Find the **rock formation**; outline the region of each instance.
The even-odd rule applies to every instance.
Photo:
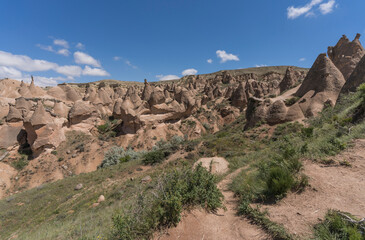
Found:
[[[341,91],[343,93],[351,92],[355,92],[357,88],[360,84],[365,83],[365,55],[358,64],[354,71],[353,71],[351,75],[346,82]]]
[[[365,55],[365,51],[359,40],[361,34],[357,34],[355,38],[352,42],[344,35],[342,37],[334,47],[329,47],[327,52],[329,57],[337,68],[341,71],[343,75],[346,80],[348,79],[360,60]]]

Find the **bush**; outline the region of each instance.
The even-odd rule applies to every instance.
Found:
[[[293,185],[294,181],[293,177],[289,171],[280,167],[274,167],[270,169],[268,178],[266,181],[267,186],[268,196],[275,197],[281,197],[286,194],[286,193]]]
[[[155,164],[160,163],[165,159],[166,155],[164,151],[160,149],[158,150],[151,151],[145,154],[142,161],[143,161],[143,163],[147,165],[151,165]]]
[[[289,99],[286,99],[285,102],[286,107],[287,106],[291,106],[295,104],[300,98],[298,97],[293,97]]]
[[[362,103],[365,104],[365,83],[363,83],[358,87],[358,91],[360,94],[360,96],[362,100]]]
[[[365,240],[365,235],[363,231],[365,223],[352,223],[348,221],[347,216],[351,218],[356,221],[358,221],[354,217],[347,213],[343,213],[333,210],[329,210],[326,215],[324,221],[318,224],[314,227],[315,231],[315,235],[316,239],[338,239],[361,240]]]
[[[22,155],[22,156],[11,163],[12,166],[16,169],[20,171],[21,170],[28,165],[28,157],[26,155]]]
[[[129,209],[113,216],[114,230],[112,239],[150,239],[154,230],[178,225],[181,217],[181,213],[185,207],[199,205],[203,207],[207,210],[213,212],[222,207],[223,195],[216,186],[217,179],[199,164],[194,171],[187,167],[181,169],[171,171],[161,176],[157,181],[152,191],[141,193],[134,205],[127,208]]]
[[[102,162],[100,166],[101,168],[106,167],[133,160],[136,160],[141,157],[144,153],[144,151],[136,152],[133,149],[129,148],[125,150],[121,147],[113,146],[115,147],[113,147],[107,151]]]

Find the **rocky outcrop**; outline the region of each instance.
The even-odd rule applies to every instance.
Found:
[[[31,110],[33,105],[32,104],[32,103],[28,101],[23,97],[19,97],[21,98],[17,98],[15,104],[15,108],[19,110],[24,118],[25,117],[26,117]]]
[[[62,102],[56,102],[53,109],[53,114],[54,114],[58,117],[64,118],[68,118],[69,108]]]
[[[355,92],[360,84],[365,83],[365,55],[358,64],[354,71],[353,71],[351,75],[344,85],[341,91],[341,93]]]
[[[282,80],[279,85],[280,93],[282,93],[294,87],[298,84],[302,77],[302,75],[299,71],[295,71],[294,72],[293,67],[288,67],[288,68],[284,77]]]
[[[61,142],[65,140],[65,136],[63,128],[63,121],[59,119],[53,119],[49,113],[45,110],[42,103],[38,101],[37,107],[33,114],[30,118],[24,120],[24,127],[27,134],[27,142],[31,147],[33,154],[37,155],[41,153],[43,149],[48,148],[54,148],[58,146]]]
[[[91,104],[87,101],[77,100],[70,110],[68,115],[69,119],[69,124],[72,125],[77,124],[82,122],[86,122],[92,124],[93,124],[98,116],[98,112],[96,108]]]
[[[18,109],[13,106],[10,106],[9,108],[9,112],[7,116],[6,117],[7,122],[18,122],[23,120],[23,117],[21,113]]]
[[[345,79],[348,79],[353,71],[356,67],[358,63],[365,54],[365,51],[359,40],[361,34],[357,34],[355,38],[352,42],[344,35],[342,37],[334,47],[329,47],[327,52],[329,57],[337,68],[341,71]]]
[[[141,122],[139,117],[137,113],[134,109],[134,105],[128,98],[124,100],[118,99],[114,107],[113,114],[114,117],[118,119],[122,119],[122,126],[121,124],[123,134],[128,134],[132,133],[132,134],[136,133],[139,128],[140,130],[141,124]]]
[[[234,106],[242,110],[246,107],[247,101],[246,90],[245,86],[246,87],[245,83],[241,82],[235,90],[234,90],[230,99],[232,106]]]
[[[343,85],[345,81],[342,74],[339,70],[326,55],[325,53],[319,55],[311,68],[302,84],[298,90],[295,94],[297,96],[302,97],[310,91],[314,91],[314,95],[320,92],[339,92]]]
[[[299,120],[317,115],[327,105],[334,106],[345,80],[342,74],[332,62],[325,54],[320,54],[305,78],[302,84],[292,98],[292,101],[296,101],[288,107],[282,99],[275,100],[267,99],[265,100],[253,97],[249,98],[248,106],[246,112],[247,123],[245,129],[253,127],[260,122],[265,122],[271,125],[273,125],[290,121]]]

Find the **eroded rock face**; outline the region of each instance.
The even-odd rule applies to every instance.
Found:
[[[341,91],[343,93],[351,92],[355,92],[359,86],[363,83],[365,83],[365,55],[358,64],[354,71],[353,71],[351,75],[344,85]]]
[[[65,135],[62,127],[64,122],[60,119],[53,119],[49,113],[45,111],[42,103],[38,101],[37,107],[32,116],[28,119],[24,119],[24,127],[27,134],[27,141],[35,155],[39,154],[41,152],[46,148],[56,148],[61,142],[65,140]]]
[[[358,63],[365,54],[365,51],[359,40],[361,34],[357,34],[355,38],[352,42],[344,35],[342,37],[334,47],[329,47],[327,52],[329,57],[337,68],[341,71],[345,79],[348,79],[353,71],[356,67]]]
[[[115,118],[123,119],[122,120],[122,130],[124,134],[128,134],[131,133],[133,134],[137,132],[137,131],[141,126],[141,122],[139,118],[139,117],[134,109],[134,104],[127,98],[124,100],[118,100],[115,105],[114,108],[113,114]]]
[[[246,86],[242,81],[237,88],[236,88],[232,94],[231,99],[232,105],[236,107],[241,109],[241,110],[246,107],[247,101],[246,90]]]
[[[7,122],[18,122],[23,120],[23,117],[20,111],[13,106],[10,106],[9,108],[9,112],[7,116],[6,117]]]
[[[71,109],[69,113],[69,122],[71,125],[79,123],[86,121],[90,123],[93,123],[98,116],[98,112],[95,106],[94,106],[87,101],[77,100]]]
[[[288,68],[285,75],[283,79],[280,83],[279,85],[280,91],[280,93],[282,93],[294,87],[298,84],[300,80],[303,76],[303,74],[298,71],[294,71],[292,67],[288,67]]]
[[[336,102],[342,87],[345,83],[345,79],[340,71],[325,54],[320,54],[305,78],[302,84],[292,98],[294,99],[298,98],[294,104],[287,106],[283,100],[279,99],[273,102],[269,99],[265,100],[254,97],[250,98],[246,112],[247,123],[245,128],[249,128],[253,127],[260,122],[264,122],[273,125],[290,121],[299,120],[317,115],[327,105],[334,106]]]
[[[341,89],[345,82],[343,75],[341,73],[328,57],[323,53],[318,56],[315,62],[310,70],[307,75],[307,76],[298,90],[295,94],[297,96],[302,97],[310,91],[314,91],[314,93],[325,92],[337,92]]]

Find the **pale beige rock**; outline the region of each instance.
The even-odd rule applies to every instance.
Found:
[[[229,165],[228,161],[221,157],[212,157],[210,158],[201,158],[194,164],[193,168],[196,168],[197,165],[202,164],[202,167],[206,168],[208,171],[214,174],[222,174],[226,173],[229,169]]]

